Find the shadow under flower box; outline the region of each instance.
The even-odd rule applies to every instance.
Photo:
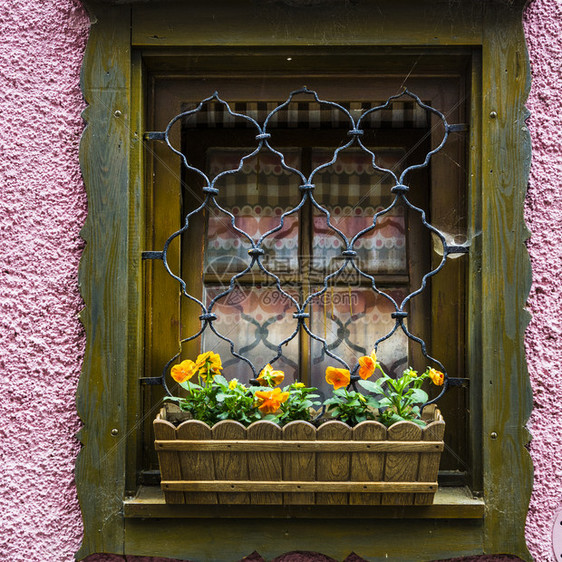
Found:
[[[305,421],[295,421],[281,427],[269,421],[258,421],[247,427],[235,421],[221,421],[211,428],[203,422],[195,420],[182,421],[177,427],[167,419],[166,408],[162,409],[154,422],[155,444],[161,471],[161,485],[168,504],[329,505],[430,505],[437,490],[437,477],[445,427],[445,423],[438,409],[431,405],[423,413],[428,424],[424,429],[411,422],[399,422],[388,428],[376,421],[365,421],[352,428],[339,421],[328,421],[317,427]]]

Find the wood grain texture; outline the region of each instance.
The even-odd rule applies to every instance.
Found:
[[[282,553],[297,550],[319,552],[341,561],[348,557],[352,550],[367,560],[382,562],[389,560],[404,562],[420,562],[448,559],[452,556],[471,556],[482,552],[482,527],[478,521],[448,520],[420,520],[406,522],[408,534],[404,537],[404,519],[359,519],[349,520],[344,518],[316,519],[286,518],[282,520],[265,516],[259,519],[201,519],[195,514],[188,518],[162,519],[127,519],[126,548],[131,554],[182,559],[199,560],[229,561],[241,559],[255,548],[266,560],[272,560]]]
[[[145,289],[144,366],[145,377],[161,377],[163,367],[180,350],[179,341],[186,329],[181,325],[180,306],[180,284],[168,274],[161,260],[145,260],[143,264]],[[168,237],[181,227],[182,218],[180,178],[181,170],[179,158],[162,142],[145,142],[146,161],[144,196],[146,200],[146,214],[142,223],[145,242],[143,250],[161,251]],[[147,104],[147,127],[151,130],[163,130],[168,122],[172,111],[180,112],[181,107],[165,96],[161,104]],[[159,405],[165,393],[160,385],[149,385],[143,388],[144,412],[149,412]],[[176,274],[181,273],[181,237],[175,237],[167,251],[167,259],[170,269]],[[172,394],[181,395],[184,391],[169,377],[168,381]],[[170,132],[170,140],[176,146],[180,143],[178,127],[174,127]],[[153,464],[152,450],[145,453],[144,466]],[[190,355],[191,350],[184,348],[180,360],[197,354]],[[195,310],[192,316],[196,321],[201,310]]]
[[[350,492],[351,505],[378,505],[383,501],[395,505],[413,504],[415,491],[419,493],[421,504],[430,504],[437,489],[436,477],[444,441],[434,441],[443,437],[444,423],[438,409],[431,405],[425,412],[426,419],[436,419],[423,442],[421,429],[409,421],[393,426],[394,441],[388,440],[389,430],[378,422],[364,422],[353,429],[338,421],[327,422],[318,429],[306,422],[292,422],[282,430],[278,425],[268,421],[257,422],[245,428],[237,422],[223,421],[211,430],[205,423],[193,420],[183,422],[174,433],[172,424],[161,420],[167,415],[164,408],[154,424],[162,477],[161,486],[171,503],[228,504],[251,503],[255,505],[347,505]],[[425,459],[418,474],[417,458]],[[171,492],[185,492],[185,499],[171,494]],[[386,459],[392,463],[385,469]]]
[[[383,481],[384,471],[385,455],[382,451],[376,454],[364,452],[354,452],[351,456],[351,481],[364,481],[379,482]],[[384,445],[387,437],[387,428],[378,422],[372,421],[365,421],[353,428],[352,434],[355,441],[363,441],[376,440],[381,441],[380,445]],[[350,493],[349,500],[349,505],[377,505],[381,503],[381,498],[380,494],[368,493],[370,494]]]
[[[455,5],[455,10],[447,10],[447,17],[433,18],[427,17],[427,9],[424,3],[409,1],[401,4],[399,11],[391,4],[381,4],[374,10],[368,3],[355,5],[353,9],[346,3],[332,3],[307,11],[304,17],[302,8],[287,6],[280,3],[257,3],[247,0],[234,2],[227,0],[218,0],[212,4],[190,3],[183,11],[182,17],[178,18],[173,7],[141,5],[134,11],[132,43],[139,46],[176,46],[188,44],[199,46],[247,45],[251,46],[272,45],[365,45],[414,45],[418,44],[437,46],[445,44],[468,45],[480,43],[481,29],[478,23],[482,7],[477,3],[460,3]],[[213,34],[207,33],[211,27]]]
[[[316,479],[322,481],[347,481],[350,477],[350,464],[351,458],[349,453],[341,452],[317,453],[316,458]],[[343,423],[338,421],[330,421],[321,425],[317,431],[317,439],[329,441],[332,440],[350,440],[352,437],[352,432],[350,427]],[[316,493],[316,504],[320,505],[327,504],[345,505],[348,504],[348,494],[344,493]]]
[[[345,452],[363,452],[368,453],[383,452],[441,452],[444,448],[443,441],[432,440],[427,442],[379,441],[370,440],[350,441],[317,441],[309,442],[302,440],[262,441],[254,439],[242,440],[226,440],[215,441],[193,440],[165,440],[157,439],[154,443],[157,451],[173,450],[178,451],[229,451],[234,452],[238,451],[271,452],[328,452],[332,451]],[[256,435],[255,431],[248,431],[248,435]],[[377,424],[383,428],[382,424]]]
[[[161,476],[163,480],[177,480],[182,478],[182,468],[180,462],[180,453],[176,451],[163,451],[161,456],[159,456]],[[176,439],[176,429],[172,423],[162,419],[159,414],[153,423],[155,435],[157,439]],[[167,503],[174,504],[181,504],[185,503],[185,497],[182,492],[174,491],[169,491],[164,489],[165,498]]]
[[[466,339],[466,303],[467,297],[466,272],[469,256],[465,255],[454,259],[447,259],[444,268],[432,278],[428,288],[430,308],[427,312],[431,319],[430,325],[425,333],[431,334],[427,342],[432,356],[437,358],[445,366],[450,377],[467,377],[465,345]],[[467,238],[467,223],[470,213],[468,205],[466,167],[465,160],[467,152],[467,134],[451,134],[442,150],[432,157],[431,190],[431,224],[447,234],[452,238],[458,236],[457,241]],[[468,388],[451,387],[439,401],[439,406],[450,423],[447,428],[447,448],[442,457],[441,464],[443,470],[465,471],[469,461],[467,449],[469,432],[463,430],[468,422]],[[466,123],[471,107],[466,101],[466,78],[459,80],[456,90],[444,94],[449,99],[453,96],[457,101],[445,112],[448,123]],[[430,145],[436,146],[442,137],[443,131],[434,116]],[[437,267],[442,258],[436,250],[431,252],[431,267]],[[420,365],[426,365],[426,359],[421,356]]]
[[[208,480],[200,481],[178,480],[162,480],[161,484],[165,494],[186,491],[194,492],[203,491],[229,492],[235,493],[244,492],[252,492],[251,496],[257,495],[263,497],[260,503],[264,503],[264,498],[277,495],[276,492],[292,492],[296,493],[317,492],[324,490],[323,494],[327,496],[336,495],[331,492],[382,492],[397,493],[401,496],[406,495],[405,492],[436,492],[438,485],[434,482],[345,482],[317,481],[313,482],[293,481],[287,481],[223,480]]]
[[[83,517],[84,531],[81,547],[76,556],[80,559],[96,552],[123,552],[124,521],[122,515],[122,502],[125,492],[125,474],[127,451],[127,414],[127,369],[129,322],[128,294],[129,284],[128,248],[130,120],[129,91],[131,68],[129,33],[130,7],[111,7],[95,13],[83,65],[81,85],[87,105],[83,115],[87,124],[80,143],[80,163],[88,199],[88,216],[81,232],[85,245],[79,268],[79,283],[84,304],[80,317],[86,332],[86,347],[76,401],[78,414],[83,424],[78,436],[83,445],[76,460],[76,486]],[[122,113],[117,118],[114,113],[117,109]]]
[[[257,451],[248,454],[248,462],[249,478],[252,480],[277,481],[281,481],[283,477],[282,466],[282,457],[280,452]],[[247,429],[247,439],[282,440],[282,430],[277,424],[267,421],[260,421],[250,425]],[[250,498],[252,504],[267,504],[274,505],[283,503],[283,493],[275,493],[261,492],[259,493],[251,493]]]
[[[483,412],[482,405],[482,387],[484,376],[482,365],[482,354],[484,347],[482,339],[483,326],[481,322],[482,308],[482,236],[476,236],[472,242],[469,257],[467,281],[468,292],[467,305],[467,321],[466,362],[467,375],[471,380],[469,391],[470,414],[468,421],[470,455],[472,467],[472,477],[468,485],[475,490],[483,490],[482,450],[483,452],[482,429]],[[469,232],[482,232],[482,209],[481,196],[483,163],[481,146],[482,138],[482,103],[473,103],[469,123],[469,156],[468,167],[473,171],[468,178],[468,207],[471,211],[469,219]],[[474,52],[471,68],[471,84],[470,95],[473,100],[481,100],[482,84],[482,53]]]
[[[410,481],[415,480],[418,472],[419,453],[387,453],[384,472],[384,480],[389,482]],[[421,428],[410,422],[397,422],[388,429],[388,438],[392,440],[415,441],[421,440],[422,432]],[[404,505],[413,504],[415,498],[410,494],[384,494],[381,499],[382,505]]]
[[[143,452],[152,449],[143,446],[146,440],[153,438],[153,415],[145,416],[144,424],[138,424],[139,417],[138,413],[143,411],[143,395],[139,391],[139,378],[143,376],[143,363],[144,317],[143,304],[144,294],[143,277],[139,274],[142,269],[141,253],[145,246],[143,220],[145,213],[145,199],[142,188],[145,168],[142,132],[145,128],[145,115],[141,108],[145,106],[145,93],[142,69],[143,65],[140,53],[131,53],[131,75],[130,118],[127,124],[129,128],[131,145],[130,156],[129,180],[130,190],[128,247],[130,257],[128,261],[129,270],[128,283],[128,309],[130,313],[127,321],[128,327],[127,355],[126,359],[128,372],[137,376],[127,376],[127,418],[128,436],[126,474],[126,491],[136,490],[138,469],[143,461]]]
[[[198,517],[210,519],[224,519],[247,518],[261,519],[262,517],[312,519],[404,519],[404,506],[371,506],[367,505],[331,506],[297,505],[271,506],[241,505],[226,507],[222,505],[198,505],[170,506],[165,503],[163,492],[159,486],[141,486],[136,496],[125,500],[124,511],[126,518],[181,518]],[[485,512],[485,504],[481,498],[474,498],[467,488],[449,487],[441,487],[436,492],[433,505],[427,506],[409,506],[407,509],[408,519],[452,519],[481,520]]]
[[[525,241],[529,235],[524,222],[523,209],[531,158],[530,137],[525,122],[528,113],[524,105],[529,92],[530,75],[521,15],[524,2],[519,0],[510,6],[502,5],[486,6],[484,23],[485,41],[482,53],[483,101],[482,134],[484,140],[482,148],[482,308],[483,374],[482,389],[483,423],[482,427],[484,491],[488,509],[485,541],[487,553],[504,552],[530,560],[524,534],[528,503],[532,489],[532,462],[525,445],[531,438],[525,426],[532,408],[532,397],[525,360],[524,335],[529,319],[525,306],[531,283],[531,269]],[[511,472],[508,479],[505,473],[506,465]],[[498,435],[497,440],[490,437],[493,431]]]
[[[215,477],[219,480],[248,480],[248,467],[247,454],[243,452],[215,452],[213,454],[215,469]],[[241,440],[246,438],[246,428],[238,422],[226,420],[218,423],[212,428],[212,438],[217,440],[224,439],[230,439]],[[220,493],[218,496],[219,503],[232,504],[245,504],[250,503],[250,495],[246,493],[242,494],[232,493]]]
[[[316,479],[316,457],[314,453],[295,453],[285,453],[283,457],[283,476],[284,480],[291,480],[312,481]],[[290,440],[313,441],[316,439],[316,428],[310,423],[303,421],[294,421],[286,425],[283,429],[283,440]],[[284,505],[314,504],[315,500],[315,493],[284,493]]]
[[[181,480],[205,480],[214,479],[215,474],[214,467],[213,456],[212,452],[200,451],[179,452],[179,458],[181,470]],[[206,423],[196,420],[190,420],[182,423],[178,426],[176,432],[177,440],[190,439],[211,439],[211,430]],[[216,494],[212,493],[195,492],[185,494],[185,502],[189,504],[216,504],[218,500]],[[164,480],[164,473],[161,478]]]
[[[441,457],[440,453],[426,453],[419,456],[419,463],[417,480],[422,481],[432,481],[437,482],[437,479]],[[425,441],[443,439],[445,431],[445,425],[444,420],[440,419],[432,422],[422,430],[422,440]],[[416,494],[414,500],[414,504],[419,505],[430,505],[433,501],[433,494]]]

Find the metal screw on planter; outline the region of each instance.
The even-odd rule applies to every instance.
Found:
[[[265,342],[273,351],[269,363],[273,364],[283,356],[283,348],[304,335],[321,345],[324,354],[350,372],[350,385],[354,388],[359,379],[359,364],[350,365],[331,349],[326,337],[314,331],[309,322],[313,300],[324,297],[334,282],[346,272],[351,272],[366,281],[375,294],[390,303],[394,322],[391,330],[373,342],[374,350],[400,330],[411,341],[418,344],[424,357],[444,374],[444,383],[439,394],[421,406],[421,411],[441,398],[449,386],[461,384],[460,379],[450,378],[442,364],[428,353],[425,341],[410,331],[406,323],[410,301],[426,289],[429,280],[443,268],[449,256],[468,252],[468,247],[448,244],[446,235],[428,221],[426,213],[409,200],[408,174],[428,166],[432,157],[442,149],[450,133],[461,130],[460,125],[449,125],[441,112],[423,103],[418,96],[407,90],[390,97],[383,103],[365,110],[356,119],[343,104],[321,99],[316,92],[305,87],[290,93],[286,101],[276,107],[260,122],[249,115],[234,111],[216,92],[196,106],[175,116],[164,131],[145,133],[145,140],[165,142],[180,159],[185,170],[195,173],[204,180],[202,202],[184,217],[182,228],[171,234],[160,251],[143,252],[143,259],[161,260],[168,274],[178,282],[183,296],[200,308],[200,329],[179,342],[180,348],[208,331],[228,345],[232,356],[247,365],[254,383],[263,367],[236,348],[235,342],[217,327],[220,304],[234,297],[235,290],[243,277],[256,272],[266,279],[292,307],[295,331],[278,343]],[[270,422],[255,422],[247,430],[235,422],[220,422],[212,429],[198,422],[184,428],[191,436],[179,449],[173,427],[162,412],[155,424],[157,450],[170,457],[172,451],[178,452],[172,472],[180,473],[182,464],[189,461],[181,455],[195,454],[202,464],[192,468],[190,481],[175,482],[162,475],[166,500],[172,503],[310,503],[332,502],[335,493],[342,503],[430,503],[437,487],[435,483],[445,424],[434,405],[425,414],[430,424],[412,437],[388,430],[378,422],[362,422],[370,424],[361,436],[340,422],[329,422],[317,428],[302,426],[269,427]],[[439,263],[423,276],[419,287],[399,301],[377,285],[375,276],[363,270],[357,258],[357,246],[362,237],[373,231],[385,216],[389,216],[398,205],[419,216],[422,224],[442,246]],[[172,271],[168,258],[169,245],[188,231],[196,215],[212,209],[228,219],[230,228],[250,246],[246,257],[235,257],[243,265],[207,303],[190,293],[185,279]],[[341,265],[323,276],[319,288],[300,300],[284,289],[280,276],[265,261],[265,247],[282,228],[289,217],[296,217],[306,203],[326,221],[326,227],[341,244]],[[315,197],[315,180],[322,171],[335,163],[340,153],[352,146],[369,156],[373,169],[392,178],[391,204],[373,214],[371,223],[353,236],[347,236],[330,221],[330,210]],[[220,204],[221,179],[240,172],[246,161],[263,151],[276,155],[283,170],[299,177],[299,201],[278,216],[278,224],[258,237],[254,237],[240,227],[234,214]],[[271,143],[271,125],[296,96],[304,96],[333,112],[339,112],[348,127],[347,139],[334,151],[330,160],[317,166],[307,175],[287,163],[286,155]],[[373,115],[388,108],[399,98],[407,98],[442,123],[443,137],[438,145],[427,153],[422,163],[408,166],[398,175],[391,169],[380,166],[376,154],[364,143],[364,126]],[[244,121],[247,127],[255,130],[255,147],[232,168],[218,173],[214,177],[193,165],[185,154],[173,146],[170,140],[170,129],[178,122],[201,113],[210,104],[219,104],[225,115]],[[379,455],[378,460],[370,456],[373,473],[368,475],[368,481],[359,480],[352,472],[336,482],[325,482],[329,474],[307,474],[306,464],[315,465],[316,452],[321,450],[326,462],[343,454],[359,461],[362,455]],[[385,456],[395,462],[416,460],[423,481],[413,482],[381,482]],[[216,481],[196,482],[208,477],[208,466],[212,456],[217,473],[225,466],[225,454],[239,456],[244,473],[215,474]],[[274,486],[251,478],[254,464],[271,466],[270,480],[279,482]],[[166,378],[169,370],[181,355],[181,350],[168,361],[160,377],[143,380],[148,384],[161,384],[170,396]],[[252,427],[262,423],[260,431],[269,438],[266,454]],[[295,459],[295,465],[283,473],[281,458],[289,466],[288,458]],[[382,437],[387,444],[382,450],[379,442]],[[421,465],[429,467],[423,473]],[[265,463],[263,455],[270,455]],[[236,445],[242,439],[245,445]]]

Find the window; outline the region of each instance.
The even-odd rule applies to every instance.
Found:
[[[523,446],[529,437],[523,427],[531,407],[521,342],[526,322],[523,308],[530,280],[521,210],[528,166],[528,136],[523,126],[527,76],[520,7],[498,3],[484,5],[467,1],[443,12],[443,6],[422,2],[399,7],[383,3],[376,12],[364,2],[289,7],[286,2],[192,4],[187,7],[172,3],[92,6],[96,16],[84,69],[84,91],[89,105],[82,147],[83,172],[89,195],[89,217],[83,233],[87,243],[81,268],[87,347],[77,404],[85,426],[80,435],[84,446],[77,463],[77,482],[86,532],[79,558],[96,551],[192,558],[245,556],[256,535],[270,537],[262,555],[271,556],[299,547],[343,558],[352,550],[368,558],[385,552],[399,560],[421,555],[434,560],[464,554],[509,552],[527,557],[523,531],[530,484],[530,460]],[[452,413],[459,412],[459,432],[447,436],[454,455],[446,461],[444,479],[482,492],[482,500],[451,498],[444,487],[438,504],[425,508],[325,512],[306,510],[295,512],[243,510],[174,509],[148,497],[133,499],[140,486],[148,491],[154,465],[146,436],[158,399],[158,387],[149,384],[176,350],[178,328],[184,321],[174,281],[160,276],[150,260],[142,260],[142,251],[159,249],[181,219],[183,201],[179,168],[156,142],[144,153],[142,139],[146,130],[159,130],[186,105],[219,88],[224,99],[234,103],[276,101],[295,86],[283,86],[296,74],[325,98],[350,102],[384,100],[404,82],[425,101],[445,112],[450,123],[467,125],[466,131],[458,130],[442,164],[437,158],[425,180],[433,221],[453,236],[469,233],[470,255],[451,261],[442,285],[432,284],[430,300],[418,303],[432,312],[422,330],[451,375],[470,380],[470,386],[454,388],[441,406]],[[233,150],[218,132],[202,143],[208,166]],[[406,245],[406,268],[388,273],[398,289],[415,279],[411,249]],[[296,157],[311,165],[324,148],[320,142],[307,146],[287,140]],[[389,129],[383,143],[391,156],[404,149],[405,132]],[[294,243],[311,246],[314,216]],[[504,464],[515,467],[509,482],[519,493],[505,493]],[[200,279],[201,293],[213,290],[213,276]],[[441,304],[459,303],[458,311],[443,316]],[[402,540],[403,517],[410,519],[408,541]],[[179,128],[174,142],[179,146],[190,136]],[[176,296],[156,306],[159,292]],[[340,517],[351,521],[342,540]],[[155,177],[158,196],[148,198]],[[295,362],[305,363],[310,354],[299,354]],[[302,290],[303,281],[295,280],[295,290]],[[184,252],[175,255],[179,269]],[[202,240],[210,225],[202,223]],[[348,291],[344,284],[333,293]]]
[[[392,328],[394,307],[370,288],[370,281],[347,268],[322,293],[323,279],[341,266],[341,242],[327,226],[326,217],[309,202],[296,214],[287,216],[283,226],[265,246],[264,264],[280,278],[282,287],[302,304],[313,293],[307,327],[328,341],[328,349],[352,365]],[[236,112],[247,113],[261,121],[306,79],[324,99],[341,101],[357,119],[360,114],[383,103],[401,87],[402,77],[382,76],[373,68],[370,75],[358,75],[348,66],[344,75],[332,70],[333,77],[322,77],[320,60],[315,73],[293,71],[293,76],[272,77],[269,69],[245,75],[244,80],[225,74],[201,78],[154,79],[155,116],[148,129],[163,130],[174,116],[193,107],[217,90]],[[277,355],[277,345],[295,331],[294,304],[277,290],[271,279],[256,268],[238,280],[232,294],[213,305],[218,318],[214,325],[219,332],[233,341],[236,352],[249,358],[257,371]],[[186,281],[189,293],[207,305],[228,286],[232,276],[248,266],[249,241],[232,227],[226,214],[211,205],[191,218],[188,231],[169,245],[171,269]],[[441,257],[419,215],[399,205],[359,245],[358,265],[399,302],[421,286],[423,276],[439,264]],[[219,180],[218,204],[234,214],[239,227],[256,238],[278,224],[280,214],[297,205],[301,199],[298,174],[283,171],[279,158],[265,147],[254,157],[247,160],[242,171]],[[443,271],[429,281],[427,289],[408,304],[408,327],[428,343],[431,355],[444,361],[451,377],[465,380],[465,258],[449,260]],[[314,197],[331,212],[331,222],[350,237],[366,226],[364,222],[393,201],[391,176],[373,170],[369,155],[355,144],[339,153],[336,163],[315,176]],[[450,243],[467,241],[466,132],[451,133],[442,153],[437,153],[428,167],[408,173],[409,201],[428,211],[429,220],[448,235]],[[311,95],[298,94],[269,127],[272,147],[284,154],[286,163],[306,174],[331,159],[336,149],[349,141],[345,114],[315,102]],[[198,112],[177,123],[170,131],[173,146],[180,148],[190,164],[213,177],[225,169],[236,169],[241,157],[256,148],[255,131],[244,119],[231,117],[220,102],[209,102]],[[442,141],[444,130],[441,121],[405,95],[364,123],[364,145],[376,153],[377,164],[397,172],[422,161]],[[147,264],[149,315],[145,350],[151,378],[160,376],[164,366],[178,351],[178,341],[199,332],[201,306],[178,295],[178,285],[158,263]],[[178,156],[165,146],[152,146],[155,157],[148,189],[149,208],[147,250],[161,249],[168,237],[183,225],[186,215],[203,204],[203,180],[199,174],[186,172]],[[449,423],[441,480],[445,484],[481,486],[472,480],[467,408],[467,386],[452,388],[440,404]],[[405,85],[445,113],[450,123],[466,123],[469,81],[465,73],[470,57],[466,55],[461,66],[457,60],[433,79],[412,77]],[[277,365],[292,379],[297,378],[329,392],[323,374],[332,361],[319,343],[302,330],[287,345]],[[379,353],[388,372],[396,374],[411,364],[423,370],[427,363],[420,349],[400,331],[380,345]],[[181,347],[185,357],[196,356],[202,349],[220,352],[228,375],[246,382],[252,375],[247,364],[231,355],[229,343],[208,331]],[[146,416],[144,471],[159,468],[153,446],[152,420]],[[155,386],[147,386],[145,411],[153,411],[163,396]],[[265,81],[267,86],[259,99],[251,98]]]

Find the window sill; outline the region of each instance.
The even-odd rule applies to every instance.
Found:
[[[135,497],[124,501],[124,518],[281,518],[359,518],[388,519],[396,518],[429,519],[482,519],[485,512],[485,504],[482,499],[473,497],[466,487],[440,487],[435,496],[433,505],[425,506],[337,506],[298,506],[220,505],[204,506],[174,505],[166,504],[160,486],[141,486]]]

